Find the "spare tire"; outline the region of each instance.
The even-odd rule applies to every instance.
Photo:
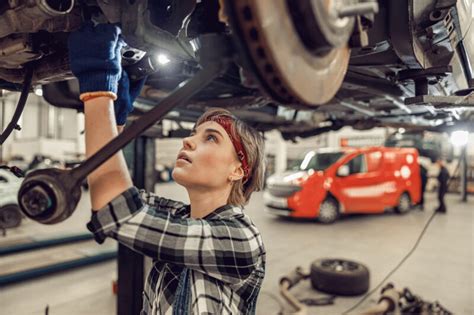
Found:
[[[343,259],[331,259],[321,259],[314,261],[311,265],[310,279],[313,288],[320,291],[331,294],[349,296],[365,294],[369,288],[369,271],[366,266],[357,262]]]

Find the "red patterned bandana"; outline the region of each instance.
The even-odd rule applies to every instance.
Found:
[[[217,123],[223,127],[226,132],[229,136],[236,152],[239,160],[241,162],[242,166],[244,172],[243,183],[246,183],[249,177],[250,173],[250,169],[249,167],[247,154],[238,135],[234,135],[232,131],[232,127],[234,123],[234,119],[228,116],[221,116],[217,115],[209,118],[205,121],[212,121]]]

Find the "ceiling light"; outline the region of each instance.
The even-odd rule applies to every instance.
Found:
[[[452,133],[450,138],[453,145],[458,147],[462,147],[466,145],[468,142],[468,137],[469,133],[467,131],[459,130],[452,132]]]

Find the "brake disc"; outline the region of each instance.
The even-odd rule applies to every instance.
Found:
[[[348,66],[350,51],[347,44],[354,26],[354,17],[339,18],[337,13],[342,4],[343,0],[226,0],[225,5],[230,24],[235,34],[244,68],[248,69],[255,74],[255,78],[266,93],[278,101],[286,103],[298,103],[311,106],[324,104],[334,97],[342,82]]]

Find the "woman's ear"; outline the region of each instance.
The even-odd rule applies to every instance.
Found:
[[[242,166],[243,165],[239,162],[234,168],[230,175],[229,174],[229,178],[231,181],[235,181],[239,180],[244,177],[244,172]]]

